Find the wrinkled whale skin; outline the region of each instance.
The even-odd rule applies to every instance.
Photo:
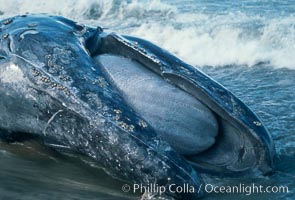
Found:
[[[257,168],[264,173],[272,172],[273,166],[272,160],[275,154],[274,145],[269,134],[260,121],[250,109],[230,92],[197,69],[187,64],[168,52],[144,40],[129,36],[121,36],[114,33],[105,33],[101,27],[95,28],[82,25],[62,17],[43,15],[22,15],[0,21],[0,111],[0,128],[11,133],[16,132],[38,135],[44,139],[44,143],[53,147],[61,146],[87,155],[98,161],[112,176],[133,182],[142,184],[155,183],[162,185],[174,184],[179,185],[186,183],[198,189],[202,182],[195,169],[200,170],[227,173],[238,173],[252,170]],[[127,103],[99,69],[94,58],[101,54],[112,54],[126,57],[144,65],[170,83],[180,88],[195,97],[218,115],[219,131],[218,142],[208,150],[195,156],[185,157],[178,154],[167,142],[160,138],[151,126]],[[175,193],[167,193],[177,199],[194,199],[203,195],[202,189],[198,192],[183,194]],[[216,158],[219,153],[223,156]]]

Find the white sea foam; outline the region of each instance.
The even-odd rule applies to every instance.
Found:
[[[11,1],[0,0],[0,11],[4,13],[2,17],[11,16],[27,12],[34,13],[48,13],[62,15],[81,22],[110,28],[118,32],[137,36],[145,38],[174,53],[184,60],[194,65],[205,66],[244,65],[253,66],[258,63],[264,62],[276,67],[284,67],[295,69],[295,61],[294,57],[295,47],[295,15],[276,16],[272,17],[235,10],[228,11],[223,13],[208,13],[200,11],[190,11],[184,12],[175,5],[164,3],[158,0],[150,1],[143,1],[93,0],[79,0],[75,1],[71,0],[60,1],[56,0],[42,0],[38,1],[22,0],[9,0]]]
[[[295,47],[295,31],[294,26],[295,18],[293,17],[282,19],[275,19],[271,20],[261,28],[255,37],[247,35],[244,28],[233,27],[227,24],[215,28],[208,32],[205,27],[187,27],[180,29],[175,28],[175,26],[168,24],[164,25],[155,23],[143,24],[131,34],[146,38],[171,51],[185,60],[194,65],[202,65],[219,66],[236,64],[237,65],[245,65],[252,66],[258,63],[265,62],[276,67],[285,67],[295,69],[295,61],[294,57]]]

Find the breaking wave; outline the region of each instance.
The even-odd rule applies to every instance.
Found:
[[[67,0],[63,1],[53,0],[49,1],[45,0],[36,1],[24,0],[12,0],[10,1],[0,0],[0,14],[4,17],[22,14],[26,12],[33,13],[48,13],[60,15],[71,18],[78,21],[92,25],[97,25],[105,27],[120,33],[138,36],[149,40],[170,51],[191,64],[201,66],[215,66],[236,65],[255,66],[261,62],[274,67],[295,69],[295,61],[294,57],[295,47],[295,17],[292,10],[280,15],[275,15],[270,11],[265,13],[253,12],[256,8],[246,9],[237,8],[225,9],[222,11],[210,11],[212,5],[208,4],[202,6],[198,5],[193,1],[188,0],[186,5],[181,8],[177,4],[170,1],[146,1],[95,0]],[[187,5],[196,9],[185,9]]]

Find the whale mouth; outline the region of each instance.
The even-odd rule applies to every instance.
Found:
[[[103,54],[95,57],[96,65],[99,66],[99,70],[103,71],[105,75],[114,88],[117,88],[127,103],[131,107],[152,126],[162,139],[169,143],[179,154],[186,156],[190,156],[198,154],[210,148],[215,142],[218,132],[218,124],[216,116],[209,108],[192,96],[179,88],[167,82],[161,77],[137,62],[124,57],[107,54]]]
[[[273,142],[269,134],[255,114],[241,101],[225,88],[197,69],[187,64],[160,48],[144,40],[128,36],[121,37],[115,34],[109,34],[101,38],[101,45],[94,58],[96,63],[120,92],[124,98],[136,112],[149,122],[159,135],[165,140],[194,167],[199,171],[228,174],[248,172],[257,169],[265,174],[269,173],[274,170],[272,161],[275,154]],[[180,129],[174,123],[175,119],[184,124]],[[171,102],[178,102],[178,106],[171,106]],[[197,109],[193,109],[192,105],[197,103]],[[156,78],[150,78],[152,73]],[[172,90],[178,90],[176,95]],[[203,110],[197,114],[197,110]],[[184,103],[186,107],[179,104]],[[175,89],[166,89],[171,87]],[[166,83],[159,81],[160,79]],[[161,118],[165,118],[164,122]]]
[[[234,172],[245,171],[254,167],[257,163],[254,144],[253,143],[254,139],[243,134],[241,130],[232,125],[229,121],[222,119],[215,111],[210,109],[196,98],[164,80],[159,76],[136,61],[120,56],[108,54],[103,54],[95,57],[96,63],[100,70],[104,71],[105,75],[113,85],[114,87],[118,89],[128,104],[152,126],[162,139],[166,141],[180,154],[184,156],[193,166],[204,171],[225,172]],[[170,75],[169,80],[173,82],[177,82],[177,78]]]

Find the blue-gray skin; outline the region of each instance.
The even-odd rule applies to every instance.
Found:
[[[154,183],[161,185],[175,184],[180,185],[187,183],[195,188],[195,193],[180,194],[167,192],[167,194],[180,199],[195,199],[203,194],[199,187],[203,183],[194,169],[226,174],[245,172],[258,168],[264,173],[272,172],[274,149],[272,140],[258,118],[239,100],[231,93],[197,69],[185,63],[164,50],[142,39],[110,33],[105,33],[102,29],[83,26],[62,17],[52,17],[44,15],[28,15],[15,17],[1,21],[0,35],[1,39],[0,46],[0,129],[13,133],[17,132],[38,135],[44,139],[44,143],[57,148],[62,146],[89,156],[98,161],[112,176],[137,183],[147,184]],[[184,92],[195,98],[200,109],[206,109],[210,120],[203,123],[215,123],[207,144],[203,149],[197,148],[190,152],[171,140],[181,138],[178,134],[165,137],[159,132],[172,130],[168,127],[160,128],[151,118],[150,113],[144,114],[149,109],[130,99],[131,92],[122,90],[120,79],[112,75],[113,71],[106,71],[107,67],[103,59],[106,54],[119,58],[124,57],[145,67],[180,90],[178,97]],[[187,96],[183,100],[188,103],[193,101]],[[198,119],[203,116],[190,114]],[[190,144],[194,141],[182,141],[186,144]],[[163,124],[169,126],[170,123],[164,120]],[[164,116],[170,119],[166,112]],[[184,115],[180,120],[186,120]],[[137,66],[130,63],[131,67]]]

